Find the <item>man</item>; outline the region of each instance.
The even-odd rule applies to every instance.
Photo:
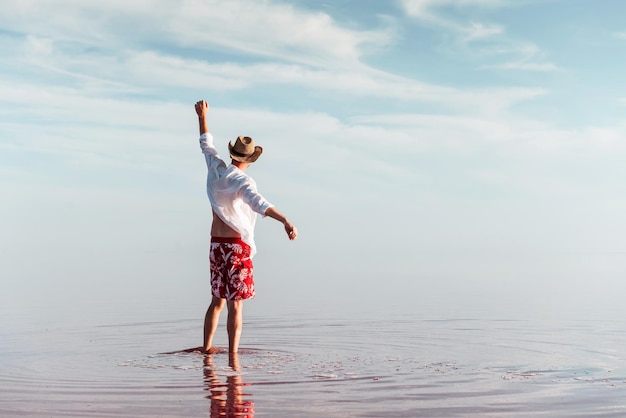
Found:
[[[282,223],[289,239],[296,240],[297,230],[291,222],[257,192],[256,182],[244,172],[262,154],[263,148],[255,145],[252,138],[239,136],[234,143],[229,142],[230,165],[226,164],[219,156],[208,128],[208,103],[202,99],[195,104],[195,108],[199,122],[201,148],[206,160],[208,170],[207,185],[207,192],[213,211],[210,252],[212,301],[206,313],[204,327],[204,352],[210,354],[217,351],[212,342],[219,320],[220,314],[226,304],[228,311],[227,328],[230,353],[237,353],[243,324],[243,301],[255,296],[252,258],[256,252],[254,240],[254,229],[257,213],[270,217]]]

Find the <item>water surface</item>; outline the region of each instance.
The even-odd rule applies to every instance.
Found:
[[[429,320],[414,316],[398,315],[382,319],[366,318],[320,318],[310,315],[282,317],[247,316],[240,354],[235,359],[224,352],[207,357],[196,353],[161,354],[198,345],[202,325],[200,319],[157,322],[113,323],[102,326],[4,328],[0,345],[0,416],[161,417],[243,416],[431,417],[476,416],[626,416],[626,321],[563,321],[555,322],[464,319]],[[225,331],[222,325],[215,339],[224,346]]]

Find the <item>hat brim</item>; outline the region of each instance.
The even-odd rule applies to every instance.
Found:
[[[228,146],[230,157],[235,161],[251,163],[256,161],[263,152],[263,148],[260,146],[255,146],[255,150],[252,154],[246,155],[241,154],[237,153],[234,149],[234,145],[230,140]]]

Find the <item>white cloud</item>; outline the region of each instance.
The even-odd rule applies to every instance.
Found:
[[[239,90],[252,87],[261,88],[274,85],[285,85],[304,88],[331,96],[339,94],[345,97],[358,98],[368,97],[401,100],[411,103],[426,102],[440,105],[454,112],[461,110],[493,114],[503,110],[518,102],[535,98],[543,94],[543,90],[534,88],[510,88],[462,89],[426,83],[361,66],[358,71],[314,69],[295,64],[265,63],[242,64],[234,63],[208,63],[204,61],[163,55],[153,52],[128,52],[117,57],[63,57],[58,59],[40,60],[35,57],[29,62],[75,79],[81,89],[92,94],[96,92],[110,97],[122,93],[134,93],[171,88],[185,88],[203,91],[218,91]],[[5,100],[10,101],[47,93],[52,90],[45,86],[31,88],[27,86],[7,85]]]
[[[247,73],[247,71],[261,71],[261,67],[273,67],[273,64],[244,66],[233,63],[218,63],[212,64],[202,60],[186,59],[175,56],[167,56],[151,51],[139,52],[129,51],[125,56],[125,61],[120,64],[117,69],[120,75],[125,73],[130,75],[130,79],[145,86],[173,86],[193,88],[198,90],[211,89],[220,91],[237,90],[249,87],[254,78],[259,76],[255,73]]]
[[[471,151],[482,144],[501,144],[500,152],[508,157],[517,156],[526,159],[533,159],[540,155],[555,157],[560,160],[584,158],[584,156],[601,155],[606,152],[626,153],[626,126],[620,125],[609,127],[591,126],[576,130],[559,128],[543,122],[511,113],[501,113],[496,118],[478,115],[469,115],[459,116],[430,114],[380,115],[353,119],[355,123],[378,126],[393,131],[404,132],[408,138],[420,138],[420,149],[441,146],[453,152]]]
[[[245,52],[283,58],[296,62],[327,65],[339,62],[350,64],[358,61],[364,46],[376,45],[381,46],[389,42],[389,34],[384,31],[360,31],[343,28],[337,25],[329,15],[319,12],[305,12],[285,3],[278,3],[250,1],[198,1],[189,3],[169,28],[171,33],[179,38],[179,42],[197,45],[206,42],[214,42],[217,37],[228,47],[232,47]],[[206,25],[207,18],[210,24]]]
[[[43,71],[42,77],[65,77],[58,80],[71,88],[79,88],[84,92],[112,97],[117,94],[138,94],[170,88],[217,91],[229,91],[283,85],[305,88],[318,94],[337,95],[359,98],[368,97],[401,100],[414,103],[422,102],[433,103],[446,107],[453,111],[461,109],[473,112],[494,112],[521,101],[535,98],[544,93],[540,89],[526,88],[493,88],[485,90],[468,90],[421,82],[417,80],[374,69],[363,64],[356,64],[348,68],[314,68],[303,65],[277,62],[248,63],[230,62],[208,62],[204,60],[165,54],[161,52],[129,49],[116,51],[115,55],[99,54],[76,54],[59,47],[58,42],[31,36],[21,44],[27,52],[14,60],[28,66],[30,71]],[[11,98],[15,86],[8,86],[7,98]],[[40,74],[35,73],[33,83],[37,85]],[[40,53],[41,49],[38,45],[45,45],[45,53]]]
[[[539,72],[547,72],[558,71],[559,69],[555,64],[548,62],[543,63],[531,62],[526,62],[523,60],[508,62],[491,66],[485,66],[482,68],[488,68],[508,70],[534,71]]]
[[[463,38],[464,42],[469,42],[482,39],[487,38],[504,33],[504,30],[501,26],[495,25],[486,26],[482,24],[478,23],[472,23],[467,27],[461,28],[461,31],[465,33]]]
[[[48,78],[55,73],[59,83],[91,93],[111,97],[117,94],[137,94],[157,92],[169,87],[218,91],[231,91],[262,86],[287,85],[301,87],[324,94],[380,98],[439,104],[454,112],[460,110],[489,113],[497,112],[521,101],[531,99],[543,94],[543,90],[531,88],[495,88],[484,90],[468,90],[426,83],[376,70],[358,61],[364,45],[388,43],[387,33],[383,31],[358,31],[339,27],[328,15],[297,10],[292,6],[267,2],[233,1],[201,1],[189,0],[176,4],[145,1],[128,5],[124,2],[91,3],[63,0],[63,5],[43,0],[39,2],[22,2],[19,7],[10,8],[0,19],[15,30],[28,34],[22,44],[23,55],[12,61],[27,64],[36,84],[40,74],[35,71],[45,71]],[[251,51],[249,58],[260,53],[276,57],[272,62],[254,60],[243,62],[219,60],[197,54],[193,57],[169,54],[167,44],[160,47],[158,52],[143,45],[153,36],[155,42],[166,39],[195,48],[204,48],[209,45],[234,48],[239,52]],[[501,27],[470,24],[464,35],[468,42],[496,35],[502,31]],[[83,38],[74,35],[86,28],[87,20],[91,26],[90,35]],[[122,40],[129,26],[133,26],[133,35]],[[91,22],[86,18],[95,14],[99,17]],[[232,25],[236,15],[242,23]],[[538,65],[532,62],[523,62],[525,66]]]
[[[480,52],[481,55],[488,58],[493,57],[501,57],[507,61],[495,64],[484,65],[480,68],[514,70],[519,70],[545,72],[557,71],[561,69],[553,63],[546,60],[545,53],[538,47],[531,43],[520,43],[512,45],[502,45],[495,47],[483,48]]]
[[[481,144],[503,143],[513,156],[521,152],[528,156],[539,153],[568,155],[589,154],[591,150],[624,150],[626,130],[615,127],[591,127],[581,131],[564,130],[503,111],[501,103],[496,103],[497,113],[464,112],[462,116],[427,114],[365,115],[344,122],[323,113],[291,113],[263,111],[252,109],[223,109],[218,105],[211,113],[212,130],[221,138],[228,138],[243,131],[252,133],[275,147],[275,156],[282,155],[287,159],[300,157],[300,150],[278,145],[289,143],[294,135],[310,145],[306,158],[316,158],[341,168],[341,159],[350,158],[356,163],[354,149],[365,167],[377,166],[381,173],[394,171],[392,150],[400,146],[405,156],[439,148],[453,152],[466,152]],[[140,166],[143,170],[155,171],[168,170],[163,162],[171,160],[185,161],[197,130],[192,104],[159,101],[145,102],[91,96],[75,89],[35,86],[12,86],[4,82],[1,87],[5,95],[0,111],[11,114],[10,121],[0,124],[4,139],[1,144],[5,149],[46,154],[87,166],[116,166],[127,169]],[[484,95],[487,100],[510,100],[510,97],[493,98],[502,92],[479,91],[468,95],[462,100],[482,102],[479,95]],[[380,148],[382,137],[389,148],[381,154],[382,161],[376,154]],[[31,135],[29,126],[35,120],[39,126],[37,135]],[[329,154],[329,146],[338,152]],[[520,97],[530,92],[520,91]],[[457,100],[460,92],[453,92]]]
[[[502,0],[402,0],[402,5],[407,15],[422,21],[432,23],[438,25],[464,33],[471,33],[483,24],[469,23],[470,24],[460,23],[452,18],[445,10],[453,8],[457,9],[461,8],[466,9],[476,7],[489,7],[493,8],[506,6],[510,2]],[[484,35],[491,35],[501,33],[502,29],[495,26],[488,32],[483,31]]]
[[[53,41],[48,38],[42,38],[29,35],[25,39],[24,48],[25,54],[29,56],[46,57],[52,55],[53,51]]]
[[[213,47],[258,56],[264,56],[311,65],[351,65],[357,62],[366,48],[383,46],[392,41],[388,30],[355,30],[341,27],[328,15],[321,12],[302,11],[289,4],[265,1],[239,0],[188,0],[173,2],[159,0],[90,2],[71,0],[50,0],[30,1],[26,0],[3,8],[0,23],[5,30],[64,41],[75,46],[88,45],[100,48],[131,49],[153,42],[170,43],[203,50]]]
[[[373,97],[438,103],[454,109],[460,108],[476,111],[487,110],[491,112],[500,108],[505,108],[519,101],[531,99],[543,94],[542,90],[529,88],[496,88],[472,91],[424,83],[361,66],[359,70],[341,71],[316,70],[298,65],[288,65],[276,63],[260,64],[239,64],[233,63],[209,64],[205,62],[164,56],[152,52],[133,54],[128,64],[130,71],[134,73],[138,82],[149,80],[154,85],[166,84],[209,87],[218,90],[240,89],[252,85],[277,85],[284,84],[304,87],[316,91],[324,91],[333,95],[340,93],[356,97]]]
[[[462,7],[470,7],[474,6],[487,7],[500,7],[508,4],[511,1],[501,0],[402,0],[402,4],[409,15],[422,19],[433,19],[433,10],[451,6]]]
[[[503,34],[505,29],[502,26],[493,24],[486,24],[472,21],[466,22],[455,19],[438,10],[438,8],[445,8],[445,6],[455,2],[449,2],[421,1],[415,1],[405,0],[403,4],[407,15],[435,27],[440,27],[456,35],[460,42],[465,43],[486,39],[495,36]]]
[[[616,32],[612,35],[615,37],[619,39],[621,39],[626,40],[626,32]]]
[[[513,2],[501,0],[402,0],[405,11],[409,16],[451,33],[456,37],[457,42],[466,47],[470,47],[469,51],[473,54],[480,56],[496,56],[502,54],[508,59],[503,62],[493,63],[482,65],[481,68],[493,68],[509,70],[538,71],[542,72],[559,70],[557,66],[545,59],[545,54],[537,46],[526,41],[518,41],[505,38],[505,28],[497,24],[487,24],[468,21],[452,13],[450,9],[499,8],[513,6]]]
[[[298,131],[304,126],[324,127],[319,136],[349,138],[348,145],[360,138],[367,138],[368,143],[375,144],[382,137],[395,144],[411,144],[408,153],[417,153],[434,143],[456,151],[465,149],[475,141],[525,144],[526,148],[546,152],[565,149],[579,143],[587,144],[590,137],[597,138],[588,146],[620,147],[620,129],[597,127],[592,133],[570,132],[511,116],[508,109],[514,104],[541,96],[546,91],[535,88],[475,88],[463,89],[425,83],[373,69],[360,63],[353,63],[348,69],[311,67],[301,63],[267,62],[214,62],[136,48],[141,42],[135,39],[114,55],[108,49],[97,54],[72,53],[77,44],[67,44],[63,37],[50,39],[42,28],[42,35],[28,35],[23,43],[27,52],[22,58],[35,66],[41,66],[81,80],[83,84],[64,87],[31,83],[0,82],[3,93],[3,114],[11,117],[0,126],[17,133],[20,120],[29,120],[33,114],[47,130],[48,143],[19,142],[26,150],[36,146],[40,151],[56,155],[70,155],[95,164],[119,164],[126,167],[139,162],[157,171],[166,155],[179,155],[176,146],[166,139],[180,135],[180,121],[189,117],[191,107],[178,103],[137,101],[114,97],[121,91],[147,91],[160,88],[185,87],[209,91],[241,90],[250,86],[293,85],[332,95],[349,95],[355,98],[380,98],[401,100],[407,103],[426,102],[441,105],[439,115],[358,116],[344,123],[322,113],[304,114],[261,113],[248,110],[223,111],[223,132],[233,131],[245,121],[268,137],[276,137],[275,126],[281,126],[291,132]],[[542,62],[543,55],[538,47],[531,44],[504,45],[485,50],[485,56],[507,57],[518,54],[524,59],[501,64],[501,68],[521,68],[538,71],[554,70],[549,63]],[[292,7],[262,3],[246,3],[256,13],[275,13],[273,23],[285,18],[287,27],[304,15]],[[175,22],[189,22],[192,9],[203,17],[207,11],[205,3],[184,2],[180,9],[172,6],[168,10]],[[353,51],[352,59],[357,59],[364,32],[344,31],[343,45],[330,54]],[[106,23],[112,17],[126,16],[133,22],[134,13],[139,13],[139,6],[122,7],[122,2],[105,3],[109,13],[100,19]],[[292,44],[305,45],[303,50],[320,49],[329,41],[322,35],[314,34],[315,40],[294,40]],[[310,26],[342,31],[327,15],[314,14]],[[474,24],[474,38],[497,36],[503,29]],[[220,9],[220,22],[243,6],[243,2],[231,2]],[[69,14],[80,15],[96,7],[68,1],[75,9]],[[485,5],[496,6],[504,3],[470,1],[455,4],[467,6]],[[149,22],[157,21],[161,11],[144,19]],[[38,15],[28,6],[36,3],[23,2],[19,5]],[[203,42],[191,38],[194,46]],[[428,10],[432,3],[422,2]],[[72,127],[59,128],[61,123]],[[270,33],[266,39],[277,35]]]

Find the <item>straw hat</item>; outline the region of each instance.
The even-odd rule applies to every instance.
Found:
[[[240,162],[244,162],[251,163],[257,160],[260,155],[262,154],[263,150],[261,146],[254,146],[254,140],[250,137],[244,136],[240,136],[236,139],[235,143],[229,142],[228,147],[230,155],[232,159]]]

